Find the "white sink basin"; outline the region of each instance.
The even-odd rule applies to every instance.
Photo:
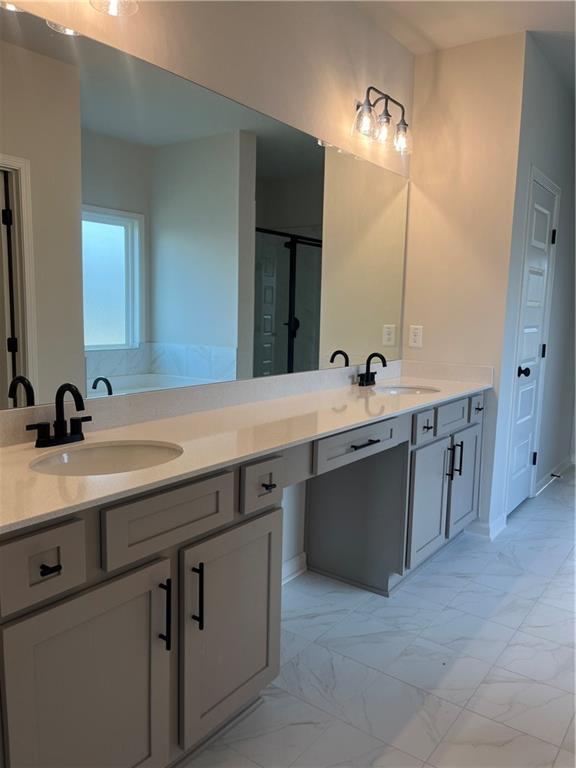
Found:
[[[31,463],[30,468],[37,472],[52,475],[73,476],[106,475],[133,471],[164,464],[180,456],[184,452],[181,447],[172,443],[148,441],[119,441],[115,442],[105,442],[92,445],[84,445],[65,448],[57,452],[46,454]]]
[[[434,387],[420,386],[405,386],[400,385],[396,386],[380,386],[375,388],[375,391],[380,394],[393,395],[418,395],[441,392],[440,390]]]

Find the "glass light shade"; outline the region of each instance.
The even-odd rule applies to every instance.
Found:
[[[377,125],[373,108],[368,102],[364,102],[357,107],[356,115],[353,126],[353,130],[367,137],[374,137]]]
[[[1,9],[13,12],[21,12],[22,10],[12,3],[10,2],[0,2],[0,7]]]
[[[73,37],[80,36],[78,32],[70,28],[52,21],[46,20],[47,26],[54,31],[67,36]]]
[[[411,133],[407,125],[403,123],[399,123],[396,127],[394,137],[394,146],[397,152],[404,155],[410,153],[412,149],[412,144]]]
[[[386,144],[391,136],[391,120],[390,115],[384,112],[378,117],[376,130],[375,133],[375,139],[382,144]]]
[[[137,0],[90,0],[90,5],[96,10],[102,13],[115,17],[126,16],[130,16],[136,13],[138,9],[138,4]]]

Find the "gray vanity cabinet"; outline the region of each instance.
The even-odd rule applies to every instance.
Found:
[[[181,632],[181,706],[180,738],[182,747],[188,750],[257,697],[262,689],[277,676],[279,665],[279,654],[282,517],[278,509],[183,550],[180,557],[182,595],[180,624]]]
[[[1,634],[4,658],[3,708],[5,716],[8,768],[76,768],[90,766],[102,768],[157,768],[169,762],[169,653],[159,635],[166,632],[166,591],[160,588],[171,574],[169,560],[162,560],[3,627]]]
[[[452,438],[453,458],[453,468],[451,474],[446,534],[449,539],[459,532],[477,517],[478,509],[479,479],[480,471],[481,435],[481,424],[475,424],[455,434]]]
[[[412,451],[411,470],[407,559],[407,566],[412,569],[445,544],[449,484],[448,469],[449,471],[451,439],[447,437]]]

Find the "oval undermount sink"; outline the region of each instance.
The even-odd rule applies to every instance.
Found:
[[[152,441],[117,441],[64,448],[59,451],[45,455],[32,462],[30,466],[34,471],[45,474],[68,476],[85,476],[124,473],[160,465],[178,458],[184,452],[181,447],[172,443]]]
[[[407,386],[399,385],[397,386],[384,386],[376,387],[375,391],[381,394],[394,395],[418,395],[441,392],[438,388],[423,386]]]

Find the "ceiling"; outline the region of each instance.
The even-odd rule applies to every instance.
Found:
[[[373,1],[361,2],[360,6],[372,19],[415,54],[427,53],[435,50],[449,48],[485,39],[522,32],[533,31],[539,44],[567,82],[573,87],[574,81],[574,42],[575,8],[574,2],[550,0],[519,0],[500,2],[496,0],[464,1],[409,0],[390,2]]]

